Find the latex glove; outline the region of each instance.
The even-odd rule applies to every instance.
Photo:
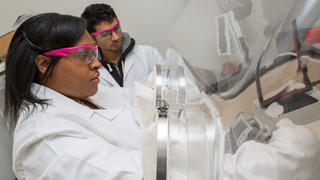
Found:
[[[319,137],[309,129],[302,126],[296,126],[288,119],[284,119],[277,123],[278,130],[274,131],[270,143],[266,144],[253,141],[248,141],[241,145],[240,147],[234,155],[229,154],[225,154],[224,169],[224,179],[227,180],[292,180],[320,180],[320,146]]]

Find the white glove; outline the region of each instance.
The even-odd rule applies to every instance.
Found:
[[[273,136],[269,144],[265,144],[253,141],[248,141],[243,143],[234,155],[229,154],[225,154],[224,169],[224,180],[293,180],[320,180],[320,144],[319,137],[309,129],[302,126],[296,126],[288,119],[283,119],[275,125],[280,128],[273,132]]]

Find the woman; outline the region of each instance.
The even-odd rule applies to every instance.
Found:
[[[96,56],[97,47],[95,42],[86,30],[86,23],[83,19],[67,15],[61,15],[53,13],[46,13],[31,17],[19,26],[11,42],[6,62],[5,111],[5,116],[11,128],[14,132],[13,159],[13,169],[18,179],[135,179],[142,179],[141,129],[142,123],[134,111],[127,105],[110,89],[105,91],[103,104],[95,104],[88,98],[97,92],[99,81],[99,69],[101,65]]]

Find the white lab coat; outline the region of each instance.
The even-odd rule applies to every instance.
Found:
[[[143,176],[142,167],[141,136],[141,130],[143,126],[142,120],[128,104],[121,100],[121,97],[111,88],[105,90],[104,100],[100,101],[99,105],[104,107],[105,109],[94,110],[81,105],[69,98],[50,89],[38,85],[34,85],[35,90],[40,87],[37,97],[41,98],[52,99],[46,109],[42,111],[40,107],[28,117],[24,112],[20,117],[14,132],[13,159],[13,169],[18,179],[38,180],[47,179],[60,180],[64,179],[75,180],[115,179],[120,180],[141,180]]]
[[[163,58],[157,49],[151,46],[143,45],[136,45],[133,49],[126,57],[124,65],[124,70],[123,72],[124,76],[123,83],[123,87],[132,87],[135,81],[141,81],[146,80],[149,75],[153,70],[156,64],[164,64],[164,60]],[[109,72],[103,67],[99,69],[100,75],[100,85],[111,87],[120,87],[118,83],[117,83]]]

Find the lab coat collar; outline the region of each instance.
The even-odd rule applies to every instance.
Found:
[[[86,119],[90,119],[94,111],[91,109],[76,102],[68,97],[53,90],[47,87],[34,83],[32,86],[32,91],[38,98],[42,99],[46,99],[48,100],[48,104],[57,108],[67,108],[71,110],[69,111],[77,112],[77,115],[82,117]]]
[[[91,102],[94,102],[100,106],[104,107],[106,109],[121,109],[130,106],[130,105],[126,99],[119,93],[119,89],[118,88],[103,86],[104,85],[99,85],[98,88],[98,92],[94,95],[88,98]]]
[[[107,86],[114,87],[120,87],[120,86],[115,80],[109,72],[103,67],[98,70],[100,74],[100,78],[104,80],[107,84]]]
[[[128,108],[129,104],[123,99],[121,95],[116,92],[116,89],[102,86],[99,88],[102,92],[88,98],[88,100],[103,108],[104,109],[91,109],[76,102],[68,97],[61,94],[47,87],[34,83],[32,89],[33,93],[39,98],[44,99],[48,99],[48,103],[58,108],[66,108],[70,109],[70,112],[77,112],[77,115],[82,117],[86,119],[90,119],[94,113],[96,113],[109,120],[113,120],[122,112],[127,108]]]
[[[106,118],[111,121],[112,121],[116,118],[124,111],[125,111],[125,107],[121,107],[123,108],[115,109],[101,109],[93,110],[95,114],[96,113]]]
[[[132,108],[132,107],[126,99],[119,93],[119,89],[117,88],[104,86],[99,84],[98,88],[98,92],[94,95],[87,99],[104,108],[104,110],[100,109],[101,110],[95,110],[96,113],[100,114],[104,114],[108,119],[112,120],[118,116],[123,111],[128,108]]]
[[[133,67],[133,65],[138,61],[134,58],[128,58],[130,56],[133,54],[134,54],[135,48],[133,49],[131,54],[128,54],[127,58],[127,60],[125,62],[124,71],[124,75],[123,79],[124,83],[125,81],[127,77],[127,76],[132,69]]]

